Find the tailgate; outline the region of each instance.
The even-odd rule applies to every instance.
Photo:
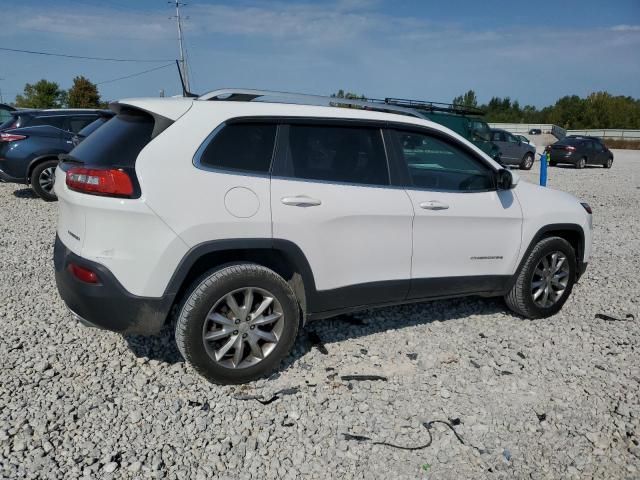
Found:
[[[84,241],[86,221],[85,212],[83,207],[72,201],[74,193],[65,188],[64,189],[66,173],[60,168],[56,168],[56,177],[54,189],[58,199],[58,219],[57,232],[59,237],[66,247],[77,255],[81,254]]]

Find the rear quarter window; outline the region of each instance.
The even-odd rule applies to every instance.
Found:
[[[125,111],[115,116],[76,147],[69,155],[88,166],[107,167],[105,166],[128,167],[133,166],[141,150],[151,141],[155,123],[153,117],[143,112],[133,111]]]
[[[238,123],[236,124],[225,124],[216,130],[196,155],[196,165],[202,167],[265,174],[269,172],[273,155],[277,125],[266,123]]]

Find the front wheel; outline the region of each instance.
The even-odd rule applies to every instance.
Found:
[[[47,160],[37,165],[32,172],[30,181],[33,190],[39,197],[46,201],[54,201],[58,199],[54,192],[55,176],[55,170],[58,164],[58,160]]]
[[[604,168],[610,169],[612,167],[613,159],[614,158],[608,158],[608,160],[603,164]]]
[[[508,306],[511,310],[527,318],[546,318],[558,312],[563,306],[571,292],[576,279],[577,266],[575,250],[565,239],[558,237],[550,237],[542,240],[535,245],[518,274],[515,282],[505,299]]]
[[[582,157],[584,158],[580,158],[575,165],[575,168],[578,169],[584,169],[586,165],[586,158]]]
[[[176,340],[178,348],[184,357],[199,373],[212,382],[222,384],[236,384],[250,381],[270,373],[291,350],[297,334],[299,322],[299,307],[294,294],[285,280],[270,269],[256,264],[244,263],[226,266],[209,272],[194,282],[192,289],[181,306],[176,327]]]
[[[520,168],[524,170],[530,170],[532,167],[534,162],[534,158],[532,154],[531,153],[527,153],[524,157],[520,165]]]

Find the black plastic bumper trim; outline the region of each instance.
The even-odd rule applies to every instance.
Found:
[[[99,263],[88,260],[73,253],[56,237],[54,252],[55,275],[57,287],[61,297],[72,312],[85,325],[97,327],[125,334],[137,334],[150,335],[158,333],[164,324],[173,303],[174,295],[168,294],[158,298],[136,296],[127,291],[107,268]],[[88,284],[77,279],[68,271],[68,266],[71,262],[94,271],[99,279],[99,284]]]

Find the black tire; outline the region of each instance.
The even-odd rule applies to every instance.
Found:
[[[532,167],[534,162],[534,158],[532,154],[531,153],[527,153],[523,158],[523,159],[520,165],[520,169],[526,170],[530,170]]]
[[[603,165],[603,167],[608,169],[612,167],[613,160],[614,159],[610,157]]]
[[[586,157],[582,157],[576,162],[575,167],[577,169],[581,169],[585,168],[586,164]]]
[[[52,159],[39,163],[33,170],[31,174],[30,183],[33,190],[39,197],[48,202],[58,200],[53,190],[53,180],[55,180],[55,170],[58,164],[58,159]],[[50,182],[50,190],[45,186]]]
[[[544,318],[554,315],[561,309],[569,296],[575,283],[577,272],[576,255],[574,249],[565,239],[558,237],[549,237],[541,240],[535,245],[517,274],[516,280],[511,289],[505,298],[508,307],[517,314],[529,319]],[[543,257],[554,252],[561,252],[566,256],[569,269],[568,281],[563,293],[551,307],[544,308],[536,304],[533,299],[531,285],[536,267]]]
[[[555,161],[549,161],[549,166],[550,166],[554,167],[557,166],[557,162]]]
[[[289,284],[280,276],[268,268],[256,264],[243,263],[224,266],[208,272],[195,281],[180,305],[175,335],[178,348],[182,355],[199,373],[212,382],[220,384],[236,384],[248,382],[264,376],[276,368],[290,351],[296,338],[299,326],[299,305]],[[274,348],[257,364],[241,368],[226,367],[217,362],[210,356],[205,347],[204,332],[206,317],[215,304],[231,292],[248,287],[267,290],[281,306],[284,324],[282,332]]]

